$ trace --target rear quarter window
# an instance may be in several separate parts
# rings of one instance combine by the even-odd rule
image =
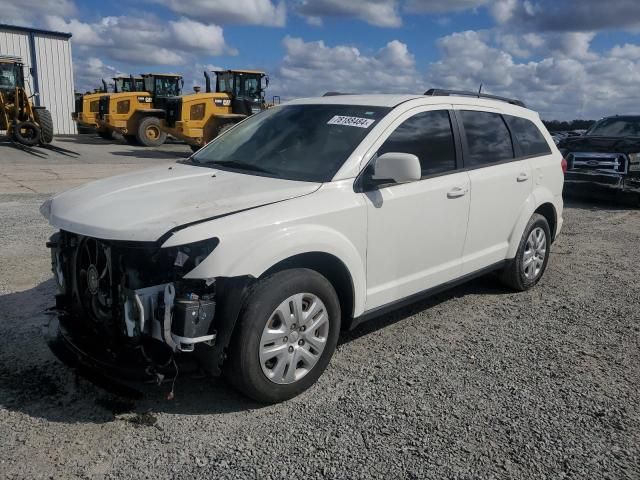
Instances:
[[[539,128],[531,121],[524,118],[507,115],[504,116],[514,138],[517,142],[521,151],[521,155],[526,157],[548,155],[552,153],[548,143]]]

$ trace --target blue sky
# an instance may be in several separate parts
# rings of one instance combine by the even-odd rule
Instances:
[[[614,113],[640,113],[640,0],[351,0],[118,0],[110,2],[91,0],[24,0],[20,3],[0,0],[3,22],[35,26],[72,32],[76,87],[82,91],[97,86],[101,79],[120,73],[159,71],[183,73],[187,89],[202,82],[202,70],[217,67],[262,68],[271,76],[270,93],[287,98],[316,95],[328,91],[421,93],[429,87],[476,89],[481,82],[492,93],[521,98],[548,119],[596,118]]]

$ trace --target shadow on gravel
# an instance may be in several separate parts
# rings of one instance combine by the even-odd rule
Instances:
[[[640,209],[640,196],[637,200],[632,198],[620,199],[619,200],[603,197],[590,198],[585,196],[575,195],[565,196],[563,198],[565,208],[571,208],[581,210],[598,211],[602,210],[611,211],[636,211]]]
[[[0,407],[57,422],[105,423],[120,418],[140,426],[149,426],[155,423],[153,412],[193,415],[206,414],[215,415],[259,409],[265,406],[251,401],[237,393],[221,379],[213,379],[198,370],[181,374],[176,378],[173,400],[168,400],[173,375],[168,375],[162,384],[130,384],[141,394],[138,399],[123,395],[116,384],[112,385],[99,381],[89,372],[79,373],[56,359],[50,351],[44,336],[44,328],[50,318],[42,312],[52,304],[55,288],[51,279],[29,290],[0,296],[0,336],[5,341],[10,340],[10,347],[0,350]],[[453,298],[468,295],[500,295],[510,293],[489,275],[365,323],[351,332],[344,332],[339,343],[344,344],[405,319],[421,311]]]
[[[513,291],[509,290],[500,283],[495,274],[487,274],[451,289],[429,297],[407,306],[370,320],[358,326],[352,331],[343,333],[338,344],[345,344],[378,330],[385,328],[393,324],[411,317],[422,311],[429,309],[449,300],[453,298],[463,297],[469,294],[476,295],[498,295],[513,294]]]

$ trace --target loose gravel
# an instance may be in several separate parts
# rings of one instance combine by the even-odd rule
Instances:
[[[640,232],[640,211],[605,205],[569,204],[565,211],[565,230],[553,246],[550,264],[542,283],[527,293],[511,293],[490,275],[363,325],[354,332],[344,334],[332,362],[315,387],[287,403],[266,407],[250,402],[218,380],[183,376],[177,380],[174,400],[167,400],[170,385],[144,387],[145,399],[134,401],[113,395],[80,378],[56,360],[42,340],[43,310],[52,304],[54,290],[44,243],[52,230],[37,213],[43,194],[0,195],[0,432],[0,478],[192,479],[197,478],[234,479],[328,478],[335,479],[558,479],[640,479],[640,264],[637,260]]]

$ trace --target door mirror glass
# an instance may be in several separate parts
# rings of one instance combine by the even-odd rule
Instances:
[[[406,183],[416,181],[421,179],[421,167],[420,162],[417,156],[412,154],[396,152],[389,152],[383,154],[376,159],[374,165],[372,179],[377,183],[382,183],[386,182],[393,183]]]

